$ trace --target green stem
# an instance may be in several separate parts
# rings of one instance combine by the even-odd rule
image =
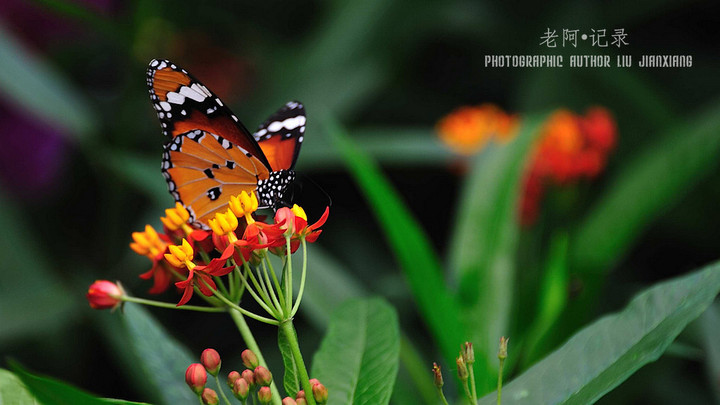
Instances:
[[[248,349],[249,349],[257,356],[259,364],[266,368],[269,368],[253,335],[242,314],[235,310],[230,310],[229,312],[239,331]],[[270,386],[272,393],[272,400],[274,405],[281,405],[281,397],[274,380]]]
[[[295,303],[291,312],[290,318],[294,317],[298,309],[303,296],[306,278],[307,264],[307,250],[306,241],[304,237],[302,238],[303,258],[303,264],[301,278],[301,282],[297,298]]]
[[[263,267],[267,276],[268,268],[271,275],[280,301],[284,303],[285,302],[285,297],[284,295],[273,266],[268,254],[266,250],[263,260]],[[278,306],[278,310],[284,313],[284,305]],[[264,266],[267,262],[267,267]]]
[[[219,391],[221,396],[226,404],[227,405],[232,405],[224,392],[224,391],[220,383],[220,381],[217,375],[214,375],[218,390]]]
[[[207,307],[187,305],[179,306],[179,307],[175,304],[139,298],[129,296],[125,296],[121,298],[123,301],[136,303],[144,305],[159,307],[164,308],[186,310],[190,310],[202,312],[226,312],[228,309],[221,307]]]
[[[277,280],[273,270],[272,276],[275,281],[275,288],[273,288],[268,273],[268,269],[265,262],[270,260],[266,253],[262,262],[262,266],[264,278],[264,284],[269,292],[275,306],[276,312],[280,318],[284,318],[284,308],[282,302],[284,302],[282,292],[278,287]],[[277,290],[277,296],[275,291]]]
[[[216,290],[212,289],[205,281],[201,279],[206,286],[212,290],[213,294],[223,302],[229,307],[234,310],[238,311],[244,315],[262,322],[274,325],[278,325],[279,323],[277,320],[264,317],[258,315],[244,309],[238,306],[229,300],[221,294]]]
[[[503,369],[504,363],[504,359],[500,359],[499,364],[498,376],[497,397],[497,405],[501,405],[502,385]]]
[[[446,398],[445,397],[441,387],[437,387],[438,393],[442,401],[443,405],[449,405]]]
[[[286,272],[287,276],[285,281],[286,287],[286,295],[287,299],[286,304],[287,312],[292,314],[293,303],[292,300],[293,293],[292,272],[292,266],[291,249],[290,236],[286,236]]]
[[[475,380],[473,363],[469,363],[468,365],[469,373],[469,377],[471,388],[470,386],[471,392],[471,396],[472,402],[473,404],[477,404],[477,397]]]
[[[296,332],[294,327],[292,321],[289,319],[279,324],[281,331],[285,335],[286,339],[290,346],[297,368],[299,375],[300,382],[305,393],[305,397],[308,405],[317,405],[312,394],[312,387],[310,386],[308,373],[300,351]]]

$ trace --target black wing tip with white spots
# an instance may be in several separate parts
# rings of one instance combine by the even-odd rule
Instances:
[[[263,140],[270,139],[273,135],[278,135],[284,138],[298,138],[298,142],[302,142],[304,131],[305,133],[306,115],[304,106],[300,101],[293,100],[288,102],[282,107],[274,113],[264,122],[259,126],[257,131],[253,135],[254,139],[259,142]]]

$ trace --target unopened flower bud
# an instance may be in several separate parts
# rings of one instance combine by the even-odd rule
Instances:
[[[272,375],[270,371],[266,368],[262,366],[257,366],[254,371],[255,381],[258,385],[265,386],[269,386],[272,381]]]
[[[501,361],[505,360],[507,357],[507,347],[509,339],[510,338],[501,337],[500,342],[499,348],[498,357]]]
[[[297,405],[307,405],[307,401],[306,400],[303,396],[302,398],[296,398],[296,401]]]
[[[309,383],[311,387],[316,384],[321,382],[317,379],[314,378],[309,380]]]
[[[243,379],[245,379],[251,389],[255,387],[256,382],[254,372],[251,370],[247,370],[247,369],[243,371],[241,375]]]
[[[232,389],[236,380],[242,377],[238,371],[231,371],[228,375],[227,382],[228,386]]]
[[[202,393],[201,397],[203,404],[212,405],[217,405],[219,401],[217,393],[213,390],[209,388],[205,388]]]
[[[254,352],[249,349],[245,349],[241,354],[241,357],[244,365],[249,369],[255,369],[259,364],[258,359]]]
[[[234,396],[243,402],[248,397],[250,390],[250,386],[245,378],[238,378],[234,383],[232,390]]]
[[[219,354],[215,349],[209,348],[203,351],[201,355],[201,363],[205,368],[208,373],[214,376],[217,376],[221,365],[221,359]]]
[[[303,399],[305,398],[305,394],[304,390],[299,390],[297,393],[295,398],[296,400]]]
[[[122,298],[125,294],[119,284],[104,280],[98,280],[91,284],[86,295],[89,305],[94,309],[116,309],[122,302]]]
[[[471,342],[465,342],[463,346],[462,347],[462,356],[466,364],[470,366],[472,366],[475,361],[473,346]]]
[[[328,399],[328,391],[326,387],[322,384],[318,382],[312,385],[313,396],[315,400],[318,404],[323,404],[327,403]]]
[[[185,378],[187,384],[191,389],[194,392],[198,395],[202,393],[204,388],[207,381],[207,374],[205,369],[202,364],[197,363],[193,363],[188,367],[186,371]]]
[[[269,386],[264,386],[259,389],[259,390],[257,395],[258,399],[261,404],[268,404],[271,402],[272,398],[272,394]]]
[[[282,401],[282,405],[297,405],[297,403],[294,398],[289,397],[285,397]]]
[[[434,385],[438,388],[442,388],[444,384],[440,366],[436,363],[433,363],[433,369],[432,367]]]
[[[462,356],[459,356],[456,360],[457,366],[457,370],[459,379],[464,382],[467,381],[469,374],[467,367],[464,360]]]

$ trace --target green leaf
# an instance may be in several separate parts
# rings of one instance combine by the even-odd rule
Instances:
[[[440,262],[423,230],[411,214],[396,191],[384,176],[373,160],[356,146],[342,128],[328,116],[324,121],[326,131],[330,134],[347,167],[367,199],[398,260],[419,308],[420,312],[447,360],[453,359],[464,338],[464,332],[458,316],[460,312],[458,304],[446,285]]]
[[[540,288],[540,293],[537,313],[527,335],[527,354],[523,359],[522,365],[525,367],[537,360],[537,356],[545,353],[545,345],[548,336],[566,306],[568,292],[569,279],[567,259],[568,243],[568,234],[562,233],[553,239],[547,264],[543,273]]]
[[[9,371],[4,369],[0,369],[0,404],[40,404],[28,390],[20,379],[16,375]]]
[[[281,328],[279,329],[278,338],[278,343],[279,349],[282,355],[284,366],[284,374],[283,385],[287,396],[295,397],[300,388],[300,383],[296,363],[292,351],[291,346]]]
[[[71,135],[78,137],[90,135],[97,127],[97,123],[86,100],[74,89],[70,83],[50,66],[23,47],[7,29],[0,24],[0,69],[3,73],[0,77],[0,91],[47,122],[58,125],[69,131]]]
[[[111,399],[105,399],[96,397],[69,385],[51,378],[38,376],[29,373],[16,363],[11,362],[11,368],[15,371],[14,375],[5,370],[0,370],[0,403],[15,404],[33,404],[38,403],[58,405],[81,405],[138,404],[142,403]],[[13,389],[13,382],[18,384]]]
[[[327,387],[330,394],[329,403],[362,405],[360,404],[387,404],[390,399],[394,382],[397,374],[400,348],[399,328],[397,314],[391,306],[381,299],[351,300],[337,309],[333,314],[328,331],[313,359],[312,376],[318,379]]]
[[[167,404],[192,403],[198,400],[186,385],[184,379],[184,373],[188,366],[197,361],[184,346],[168,334],[166,330],[141,306],[130,303],[125,303],[123,320],[128,334],[128,342],[136,356],[138,372],[144,373],[146,379],[160,396],[159,402]]]
[[[498,339],[508,334],[515,281],[514,257],[519,233],[517,218],[518,206],[526,159],[543,117],[530,116],[523,119],[523,124],[517,137],[510,144],[492,144],[475,160],[472,170],[463,187],[450,248],[450,267],[458,281],[460,301],[462,305],[470,339],[475,345],[477,369],[483,373],[478,376],[480,390],[490,389],[497,367],[495,363]]]
[[[706,112],[686,121],[684,125],[669,131],[656,145],[639,154],[621,170],[602,198],[595,206],[575,234],[571,242],[571,269],[584,273],[597,273],[606,274],[614,263],[623,255],[648,224],[681,199],[686,192],[717,164],[720,150],[720,103]]]
[[[654,286],[636,296],[622,312],[604,317],[577,333],[564,345],[503,388],[502,404],[506,405],[513,404],[584,404],[593,403],[622,382],[642,366],[657,359],[689,322],[698,317],[711,303],[720,290],[720,264],[716,263],[699,271]],[[495,393],[481,399],[480,404],[494,404],[496,399]]]
[[[716,302],[707,309],[699,319],[703,346],[703,353],[700,360],[704,360],[706,366],[707,380],[712,388],[717,402],[720,402],[720,388],[716,383],[720,378],[720,343],[717,338],[720,336],[720,303]]]

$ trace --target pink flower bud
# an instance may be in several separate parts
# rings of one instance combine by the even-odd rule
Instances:
[[[244,401],[249,396],[250,387],[246,379],[242,378],[238,378],[234,383],[233,388],[232,386],[232,391],[235,397],[242,401]]]
[[[241,378],[241,376],[239,372],[235,371],[231,371],[228,375],[227,382],[228,386],[232,389],[236,380],[240,378]]]
[[[297,405],[307,405],[307,402],[305,398],[304,397],[302,398],[297,398],[296,401]]]
[[[248,384],[250,388],[254,388],[256,383],[255,376],[252,370],[244,370],[241,375],[243,379],[245,379]]]
[[[192,363],[187,369],[185,375],[185,379],[188,386],[190,387],[192,391],[199,395],[203,392],[204,387],[207,381],[207,374],[205,369],[202,364],[196,363]]]
[[[257,394],[259,402],[262,404],[268,404],[271,402],[272,398],[272,394],[269,386],[264,386],[259,389],[259,390]]]
[[[282,405],[297,405],[297,403],[293,398],[289,397],[285,397],[282,401]]]
[[[305,398],[305,394],[304,390],[299,390],[296,395],[296,400],[300,399],[304,399]]]
[[[315,400],[318,404],[323,404],[327,403],[328,399],[328,391],[326,387],[322,384],[318,382],[312,385],[313,396]]]
[[[265,386],[269,386],[272,381],[272,375],[270,371],[266,368],[262,366],[259,366],[254,369],[255,381],[258,385]]]
[[[209,388],[205,388],[202,393],[201,397],[203,404],[212,405],[217,405],[219,401],[217,393],[213,390]]]
[[[209,348],[203,351],[201,355],[201,363],[205,368],[208,373],[214,376],[217,376],[221,365],[221,359],[219,354],[215,349]]]
[[[125,294],[121,287],[117,284],[106,280],[96,280],[89,288],[86,297],[90,306],[94,309],[116,309],[122,302],[122,298]]]
[[[475,361],[474,352],[473,347],[471,342],[465,342],[463,346],[461,348],[461,353],[464,360],[467,365],[471,366]]]
[[[241,354],[241,357],[244,365],[249,369],[255,369],[259,364],[258,359],[254,352],[249,349],[245,349]]]
[[[309,380],[309,383],[311,387],[316,384],[320,383],[321,382],[317,379],[314,378]]]

